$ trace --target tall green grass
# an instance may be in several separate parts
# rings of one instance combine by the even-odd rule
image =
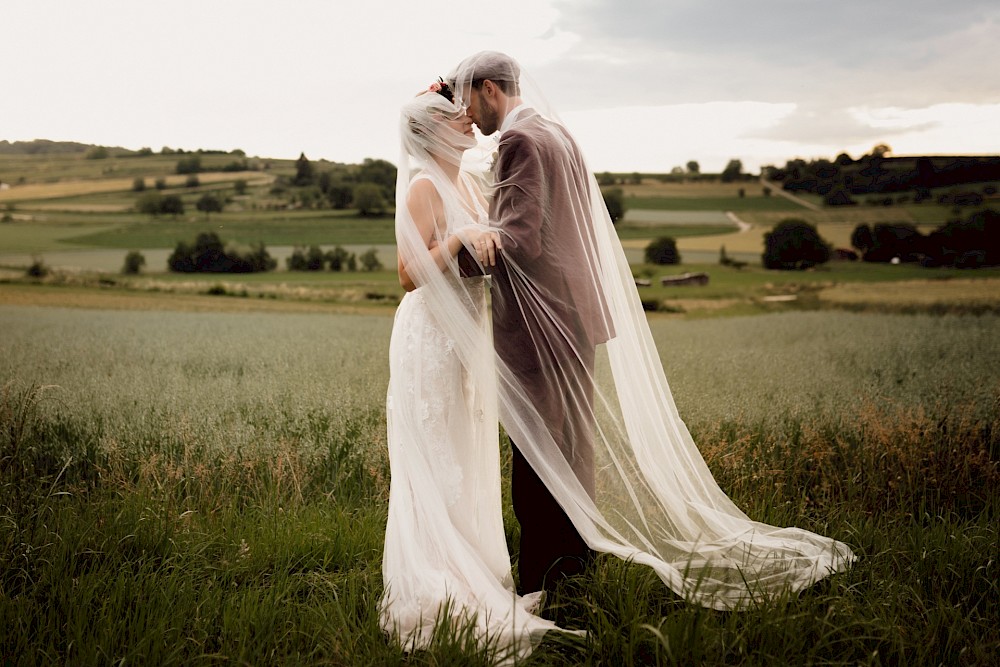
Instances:
[[[0,309],[0,374],[8,379],[0,396],[0,659],[16,664],[287,664],[300,665],[487,664],[496,656],[459,628],[441,631],[432,649],[408,656],[384,638],[377,624],[381,553],[389,480],[384,448],[384,397],[389,317],[111,312],[4,307]],[[680,408],[720,484],[753,518],[781,525],[797,525],[845,540],[860,554],[856,567],[805,592],[728,614],[687,606],[644,568],[603,556],[588,575],[568,583],[551,601],[547,613],[568,627],[587,629],[584,641],[550,635],[526,665],[628,664],[990,664],[1000,652],[1000,585],[998,364],[998,317],[933,318],[793,312],[780,316],[685,322],[656,321],[653,328]],[[507,503],[507,533],[516,551],[517,529]]]

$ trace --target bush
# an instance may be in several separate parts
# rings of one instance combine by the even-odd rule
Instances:
[[[386,203],[382,193],[382,189],[379,185],[372,183],[361,183],[354,190],[354,199],[353,204],[361,216],[380,216],[386,211]]]
[[[248,247],[241,247],[233,245],[225,246],[219,236],[213,232],[199,233],[193,246],[179,241],[168,260],[168,266],[171,271],[177,272],[244,273],[269,271],[275,269],[277,262],[270,255],[262,243],[254,244]]]
[[[200,184],[200,180],[197,175],[192,174],[187,177],[185,181],[185,187],[190,188],[198,187]]]
[[[161,198],[160,211],[161,213],[174,215],[175,217],[184,213],[184,206],[183,201],[179,195],[167,195]]]
[[[167,187],[166,179],[164,177],[160,177],[155,180],[154,185],[155,189],[161,191],[166,189]]]
[[[196,209],[205,213],[207,218],[212,212],[221,212],[223,209],[223,202],[215,193],[206,193],[196,202]]]
[[[914,225],[907,223],[877,223],[873,228],[869,247],[863,252],[863,260],[870,262],[889,262],[896,258],[904,262],[919,261],[924,249],[924,238]]]
[[[149,192],[140,196],[136,201],[135,208],[137,212],[154,216],[158,215],[161,211],[163,196],[158,192]]]
[[[621,188],[603,188],[601,192],[610,217],[612,222],[616,223],[623,218],[626,211],[623,192]]]
[[[806,269],[828,261],[831,253],[830,245],[819,236],[816,227],[800,219],[786,219],[779,223],[772,231],[765,234],[765,248],[762,260],[764,268],[785,270]]]
[[[183,214],[184,210],[183,200],[177,195],[163,195],[156,191],[143,193],[136,201],[135,208],[137,212],[150,215],[154,217],[161,214],[179,215]]]
[[[972,214],[964,220],[960,219],[950,220],[924,238],[925,264],[934,266],[945,265],[953,265],[962,268],[971,268],[1000,265],[1000,222],[1000,212],[989,209]]]
[[[645,249],[645,259],[647,263],[660,264],[660,265],[677,264],[681,263],[681,257],[677,249],[675,240],[671,237],[660,237],[651,242]]]
[[[234,190],[237,195],[242,195],[246,193],[247,187],[247,181],[244,179],[237,179],[234,183]]]
[[[200,156],[189,156],[191,157],[181,158],[176,164],[175,170],[177,174],[195,174],[202,171],[201,160]]]
[[[286,260],[286,264],[289,271],[318,271],[322,270],[326,261],[326,256],[318,246],[314,245],[306,249],[299,247],[295,247],[291,255]]]
[[[26,273],[27,276],[40,279],[45,277],[50,274],[50,269],[44,262],[41,257],[34,257],[31,265],[27,268]]]
[[[372,247],[362,254],[359,258],[363,271],[373,271],[380,270],[384,267],[378,258],[376,248]]]
[[[332,207],[339,210],[345,209],[351,204],[354,199],[354,190],[352,186],[348,184],[331,184],[326,191],[326,195]]]
[[[132,190],[136,192],[141,192],[145,190],[145,180],[141,177],[136,177],[133,182]]]
[[[341,246],[337,246],[332,250],[327,252],[325,259],[331,271],[341,271],[345,269],[349,259],[354,256]]]
[[[126,254],[122,269],[122,273],[128,275],[134,275],[139,274],[146,263],[144,256],[139,251],[133,250]]]

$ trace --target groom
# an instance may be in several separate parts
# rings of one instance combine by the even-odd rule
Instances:
[[[493,269],[492,298],[494,343],[499,357],[512,372],[524,405],[536,410],[551,438],[543,458],[556,454],[567,462],[586,493],[594,497],[593,402],[593,374],[595,347],[611,338],[606,305],[591,280],[576,280],[594,254],[586,249],[594,240],[589,173],[573,138],[562,126],[544,118],[521,99],[520,65],[504,53],[482,52],[463,61],[451,77],[473,121],[484,135],[501,132],[493,167],[495,187],[488,217],[501,232],[502,250]],[[512,467],[512,500],[521,531],[518,567],[520,593],[553,589],[560,578],[581,573],[594,557],[588,546],[515,442]],[[488,249],[476,249],[484,259]]]

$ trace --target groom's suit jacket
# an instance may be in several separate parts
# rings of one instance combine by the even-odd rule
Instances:
[[[494,343],[501,358],[515,371],[532,371],[580,355],[592,357],[594,347],[614,336],[603,294],[594,287],[597,267],[593,266],[594,222],[591,217],[590,177],[575,141],[564,128],[527,108],[501,137],[494,167],[496,189],[490,207],[490,218],[503,232],[503,249],[493,273],[492,291]]]

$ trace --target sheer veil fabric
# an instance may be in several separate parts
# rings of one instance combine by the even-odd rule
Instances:
[[[465,111],[436,92],[426,92],[404,105],[401,116],[402,155],[398,166],[396,232],[400,263],[417,288],[407,293],[396,312],[390,347],[390,380],[387,396],[387,428],[391,484],[383,563],[384,594],[381,603],[381,626],[408,650],[427,648],[442,621],[472,631],[479,642],[490,645],[507,661],[527,655],[545,632],[557,626],[533,614],[540,595],[516,596],[502,521],[496,375],[484,276],[461,278],[456,258],[442,251],[451,236],[489,228],[482,184],[468,170],[459,170],[465,152],[476,145],[467,122],[465,135],[458,120]],[[431,211],[435,223],[428,229],[417,224],[418,213]]]
[[[384,562],[383,625],[418,646],[427,639],[445,590],[455,609],[467,611],[484,632],[524,652],[552,625],[528,612],[535,600],[514,595],[500,515],[497,419],[592,549],[650,566],[670,589],[691,602],[716,609],[735,609],[755,600],[803,588],[850,565],[855,558],[847,544],[801,529],[776,527],[751,520],[719,488],[677,410],[634,285],[634,279],[594,178],[579,148],[531,80],[515,62],[491,51],[464,60],[449,77],[457,105],[432,92],[421,95],[403,107],[401,130],[403,148],[398,171],[396,229],[400,260],[419,289],[407,294],[399,308],[390,351],[391,376],[387,406],[392,483]],[[448,128],[483,77],[512,83],[503,130],[476,146]],[[433,252],[451,236],[484,229],[499,232],[503,248],[491,278],[469,277],[453,256]],[[430,239],[422,235],[412,221],[413,190],[424,190],[428,180],[439,197],[441,215]],[[456,185],[441,165],[462,166]]]

